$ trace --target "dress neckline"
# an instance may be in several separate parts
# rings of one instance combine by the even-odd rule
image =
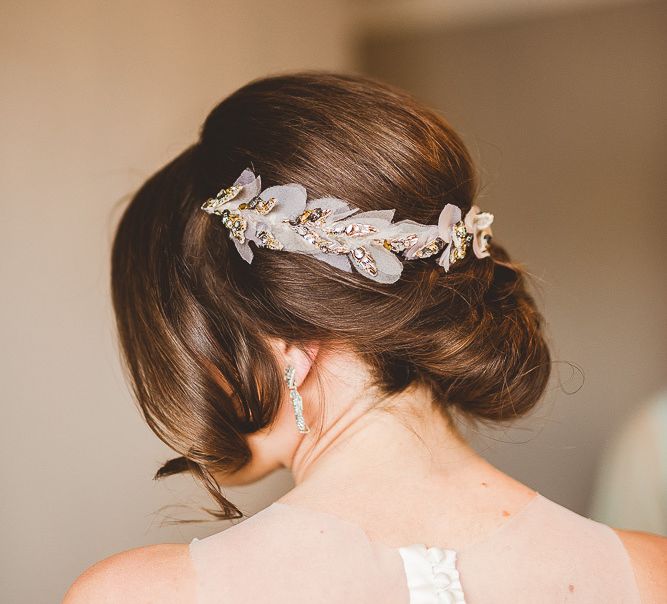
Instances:
[[[429,551],[453,552],[457,554],[466,553],[490,541],[530,512],[537,502],[547,500],[540,492],[536,491],[534,495],[509,519],[493,529],[484,537],[461,548],[455,549],[447,546],[426,544],[417,542],[400,546],[389,545],[380,540],[371,538],[365,530],[358,524],[350,520],[341,517],[334,513],[317,510],[298,504],[276,501],[269,505],[265,510],[282,508],[300,512],[304,512],[313,516],[321,516],[335,521],[351,528],[361,535],[370,545],[397,552],[404,550],[417,548]]]

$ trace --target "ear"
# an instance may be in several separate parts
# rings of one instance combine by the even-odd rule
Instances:
[[[270,342],[275,351],[279,363],[284,367],[291,365],[295,368],[295,386],[300,386],[311,370],[314,360],[319,352],[320,347],[319,343],[310,344],[302,349],[298,347],[286,344],[283,339],[270,338]]]

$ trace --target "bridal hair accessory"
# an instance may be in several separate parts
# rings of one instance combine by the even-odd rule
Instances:
[[[478,259],[490,256],[488,249],[492,236],[493,215],[473,205],[463,219],[460,207],[448,203],[443,207],[436,225],[426,225],[410,220],[392,221],[395,210],[376,210],[360,212],[343,200],[331,197],[307,200],[307,191],[301,184],[287,184],[261,189],[261,178],[246,168],[232,185],[204,202],[200,208],[210,214],[219,215],[242,258],[251,264],[254,254],[248,242],[252,241],[259,247],[307,254],[347,272],[352,272],[352,267],[368,278],[383,283],[392,283],[399,279],[403,266],[396,254],[402,254],[406,260],[427,258],[442,253],[436,262],[448,272],[452,264],[465,257],[470,247]]]
[[[293,405],[296,423],[298,431],[302,433],[308,433],[310,430],[305,421],[303,414],[303,402],[295,384],[295,368],[289,364],[285,369],[284,378],[288,385],[290,392],[290,397]]]

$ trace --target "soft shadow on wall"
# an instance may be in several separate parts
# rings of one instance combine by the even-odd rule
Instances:
[[[651,2],[456,26],[442,24],[358,33],[357,59],[360,70],[408,89],[439,110],[461,132],[482,169],[481,207],[495,214],[494,233],[534,275],[535,293],[546,315],[554,359],[552,384],[541,406],[511,430],[474,439],[476,447],[494,463],[547,496],[581,513],[588,513],[601,457],[605,444],[652,394],[667,382],[667,342],[664,315],[667,285],[663,262],[667,210],[664,173],[667,79],[664,59],[667,55],[667,4]]]

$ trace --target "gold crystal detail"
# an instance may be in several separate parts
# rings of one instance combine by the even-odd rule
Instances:
[[[453,229],[457,237],[453,239],[449,249],[450,259],[450,264],[462,259],[466,256],[469,247],[473,236],[467,232],[467,230],[463,221],[460,221],[453,226]]]
[[[314,226],[312,222],[304,222],[304,223],[284,220],[289,223],[291,228],[307,242],[317,247],[324,253],[342,254],[346,254],[350,253],[350,248],[334,239],[320,234]]]
[[[300,214],[294,218],[290,219],[286,219],[282,222],[288,222],[293,227],[300,224],[311,223],[320,223],[330,215],[332,210],[328,209],[324,210],[318,207],[319,208],[310,208],[305,210]]]
[[[222,206],[236,197],[240,193],[243,188],[243,185],[234,185],[223,189],[214,197],[207,200],[202,204],[201,209],[207,211],[208,213],[220,215],[222,214]]]
[[[414,256],[417,258],[427,258],[436,254],[442,249],[444,241],[438,237],[437,238],[416,250]]]
[[[272,197],[267,200],[257,198],[257,202],[253,209],[257,212],[262,215],[266,215],[276,206],[278,202],[275,198]]]
[[[283,244],[279,241],[268,231],[262,229],[257,235],[258,238],[263,246],[269,249],[276,250],[280,250],[284,248]]]
[[[232,236],[241,243],[245,243],[245,232],[247,228],[247,222],[241,214],[226,209],[221,212],[221,214],[223,225],[229,229]]]
[[[373,239],[374,243],[381,245],[389,251],[400,253],[412,246],[418,238],[416,234],[409,234],[400,238],[386,239]]]

